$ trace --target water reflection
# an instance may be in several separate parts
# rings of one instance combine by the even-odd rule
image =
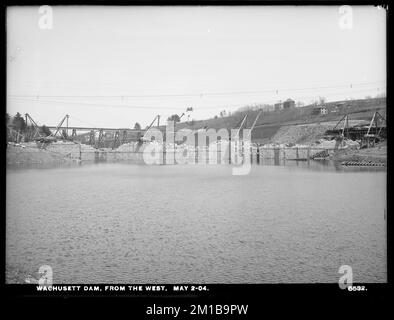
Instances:
[[[252,163],[252,168],[263,166],[283,166],[290,169],[296,167],[307,170],[319,171],[323,172],[326,171],[330,172],[334,171],[341,172],[385,172],[387,167],[371,166],[343,166],[339,161],[325,160],[280,160],[276,158],[274,159],[261,159],[259,163]],[[73,168],[95,166],[107,166],[112,164],[131,165],[136,166],[134,165],[151,166],[140,163],[135,163],[135,161],[119,161],[115,162],[97,161],[73,161],[75,162],[59,163],[53,163],[11,164],[7,164],[7,169],[12,170],[39,169]],[[197,164],[199,166],[210,166],[208,167],[216,166],[216,164]],[[217,164],[217,166],[232,167],[236,165],[221,164]],[[193,168],[196,164],[189,164],[185,166]],[[172,163],[166,166],[174,166]],[[184,166],[184,165],[175,165],[178,166]]]

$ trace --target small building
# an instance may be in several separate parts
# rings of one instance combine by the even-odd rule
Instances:
[[[312,110],[312,115],[326,115],[328,114],[328,110],[326,106],[322,105],[317,105],[319,106],[315,106]]]
[[[320,109],[320,114],[323,115],[327,115],[328,113],[328,111],[326,107],[325,106],[321,106]]]
[[[283,104],[283,109],[288,109],[295,108],[295,101],[289,98],[289,99],[286,100]]]

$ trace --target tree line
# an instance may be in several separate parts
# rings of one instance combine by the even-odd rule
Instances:
[[[26,122],[25,118],[21,115],[22,114],[18,112],[13,116],[9,115],[11,114],[6,113],[6,124],[7,126],[12,128],[22,134],[26,133],[29,129],[29,127]],[[51,133],[50,129],[44,125],[40,126],[39,127],[39,133],[45,136],[49,136]]]

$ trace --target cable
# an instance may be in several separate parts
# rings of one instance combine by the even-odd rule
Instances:
[[[185,110],[185,107],[178,107],[156,106],[145,106],[106,104],[83,102],[70,101],[48,100],[38,100],[26,98],[11,97],[9,98],[17,102],[22,102],[45,103],[56,103],[82,106],[80,105],[94,106],[108,108],[114,108],[137,109],[150,109],[159,110],[157,109],[166,110]],[[258,105],[263,103],[250,102],[248,103],[245,102],[232,105],[223,104],[222,106],[217,105],[211,106],[204,106],[196,108],[196,110],[217,109],[222,108],[226,109],[227,108],[241,107],[249,105]],[[333,92],[329,95],[335,95],[352,94],[366,91],[363,89],[361,90],[354,90],[343,92]],[[309,96],[297,97],[297,100],[316,99],[320,95]],[[278,100],[276,99],[274,100],[265,101],[264,104],[277,102]],[[384,88],[375,88],[379,90]]]
[[[141,95],[131,95],[127,94],[119,95],[42,95],[38,94],[34,95],[12,94],[8,95],[8,97],[20,97],[27,98],[25,97],[48,98],[115,98],[119,99],[126,98],[153,98],[176,97],[199,97],[214,96],[233,95],[237,95],[267,93],[271,92],[273,93],[293,91],[316,90],[320,89],[343,88],[347,87],[351,89],[356,86],[365,86],[386,82],[384,81],[375,81],[377,82],[357,83],[345,84],[341,85],[327,86],[314,87],[294,88],[277,88],[265,90],[251,91],[240,91],[218,92],[198,93],[176,94],[163,94]]]

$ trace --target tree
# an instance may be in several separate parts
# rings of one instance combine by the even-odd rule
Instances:
[[[176,122],[180,122],[180,118],[179,115],[175,114],[172,115],[166,120],[170,121],[174,121],[176,124]]]
[[[47,136],[51,135],[51,131],[50,130],[47,126],[43,125],[42,125],[40,129],[40,133],[45,134],[43,135]]]
[[[22,132],[24,132],[26,128],[26,124],[25,120],[18,111],[17,113],[14,117],[12,121],[13,127],[14,125],[15,130]]]
[[[324,97],[319,97],[319,104],[321,105],[325,104],[326,100],[326,98]]]
[[[137,121],[134,126],[134,129],[139,130],[141,130],[141,126]]]
[[[386,93],[380,93],[375,96],[377,98],[386,98]]]
[[[220,116],[223,117],[226,115],[226,111],[224,110],[220,112]]]
[[[10,119],[10,116],[7,112],[6,115],[6,122],[7,126]]]

